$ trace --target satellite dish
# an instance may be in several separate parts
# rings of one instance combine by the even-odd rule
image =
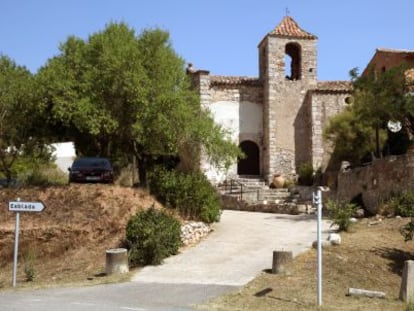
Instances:
[[[402,125],[400,121],[390,120],[389,120],[387,124],[388,129],[392,132],[395,133],[400,131],[402,127]]]

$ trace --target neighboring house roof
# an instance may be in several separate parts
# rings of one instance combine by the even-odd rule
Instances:
[[[238,76],[222,76],[214,75],[210,77],[211,84],[212,86],[229,85],[250,85],[248,86],[257,85],[262,85],[262,81],[259,79],[254,77]]]
[[[330,92],[343,93],[347,93],[352,91],[352,85],[350,81],[319,81],[317,84],[316,88],[315,88],[310,91],[317,92],[324,92],[328,93]]]
[[[414,56],[414,50],[400,49],[381,48],[380,48],[378,48],[377,47],[376,52],[383,53],[390,53],[407,54],[413,54]]]
[[[275,29],[269,33],[269,35],[274,36],[285,37],[303,39],[317,39],[317,36],[314,35],[300,28],[296,21],[291,17],[289,16],[285,16],[281,22],[277,25]]]
[[[373,68],[377,71],[383,71],[393,67],[395,67],[405,63],[409,66],[414,66],[414,50],[391,49],[385,48],[377,48],[374,55],[369,62],[362,73],[362,75],[366,75],[369,69]]]

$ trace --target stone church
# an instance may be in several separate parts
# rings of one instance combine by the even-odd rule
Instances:
[[[317,36],[302,29],[292,17],[286,15],[280,23],[258,43],[259,77],[229,76],[212,75],[207,70],[195,70],[190,66],[187,71],[192,75],[192,80],[200,95],[202,105],[210,110],[215,120],[231,132],[233,141],[237,143],[246,156],[226,171],[222,168],[212,167],[206,159],[202,160],[201,167],[211,181],[218,182],[228,178],[247,175],[260,176],[269,182],[275,173],[293,177],[302,163],[312,164],[315,169],[325,169],[329,161],[328,144],[322,140],[322,131],[329,118],[342,110],[349,103],[350,89],[350,81],[317,81]]]

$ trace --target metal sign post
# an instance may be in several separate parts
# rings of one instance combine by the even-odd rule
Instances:
[[[18,200],[9,202],[9,211],[16,212],[15,236],[14,247],[13,273],[12,282],[12,286],[15,287],[16,285],[17,265],[18,253],[18,249],[20,218],[20,212],[42,212],[45,207],[42,202],[21,202],[19,197]]]
[[[317,207],[317,266],[318,264],[317,272],[318,276],[317,277],[317,300],[318,306],[322,306],[322,240],[321,236],[322,230],[321,231],[322,213],[322,193],[321,189],[318,189],[316,193],[313,193],[313,202]]]
[[[13,269],[12,286],[15,287],[16,285],[17,265],[18,250],[19,232],[20,213],[18,212],[16,212],[15,232],[14,251]]]

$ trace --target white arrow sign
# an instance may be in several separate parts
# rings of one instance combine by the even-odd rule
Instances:
[[[9,204],[9,211],[16,212],[42,212],[45,207],[43,203],[41,202],[32,202],[14,201],[10,201]]]

